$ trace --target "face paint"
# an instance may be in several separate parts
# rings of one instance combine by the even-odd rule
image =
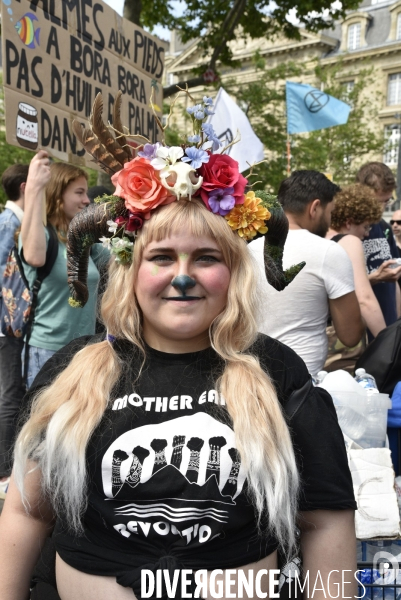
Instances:
[[[151,275],[155,275],[154,276],[158,274],[159,270],[159,266],[155,264],[154,264],[151,271]]]
[[[183,253],[179,253],[179,257],[184,260],[187,258],[188,258],[188,254],[184,252]]]

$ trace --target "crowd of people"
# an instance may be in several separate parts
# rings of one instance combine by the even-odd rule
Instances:
[[[121,238],[129,258],[123,260],[111,243],[92,243],[91,228],[99,226],[100,213],[83,210],[89,205],[87,173],[77,167],[51,162],[45,150],[38,153],[29,165],[12,165],[1,178],[8,200],[0,218],[0,273],[4,273],[10,249],[17,244],[28,286],[34,286],[38,269],[47,263],[50,238],[56,235],[56,259],[40,288],[32,329],[26,345],[23,338],[0,335],[0,488],[6,500],[0,523],[0,571],[4,600],[21,600],[28,597],[32,572],[51,531],[50,563],[55,561],[46,598],[68,600],[141,598],[141,569],[178,569],[277,569],[277,550],[283,561],[301,552],[303,569],[314,575],[355,568],[354,494],[343,440],[331,399],[323,389],[312,385],[321,370],[352,369],[367,343],[400,317],[401,210],[394,211],[389,225],[381,216],[393,201],[395,178],[384,163],[370,162],[359,170],[354,184],[341,188],[316,170],[295,171],[282,182],[273,208],[258,207],[258,219],[269,218],[268,227],[241,230],[226,205],[245,193],[244,207],[255,201],[255,192],[247,192],[241,174],[222,196],[220,188],[187,202],[172,193],[174,180],[163,185],[151,171],[149,155],[131,160],[144,178],[134,192],[128,192],[127,162],[112,178],[128,213],[116,208],[105,228],[112,233],[136,220],[135,236]],[[275,230],[273,215],[284,212],[289,226],[282,259],[285,272],[303,261],[305,265],[285,289],[266,280],[266,248],[276,257],[269,235]],[[87,274],[82,274],[81,258],[65,247],[71,221],[77,238],[91,240]],[[79,265],[77,278],[87,286],[90,300],[70,302],[71,282],[67,281],[67,260]],[[152,178],[152,189],[159,184],[158,201],[144,216],[137,210],[145,184]],[[108,282],[101,300],[101,331],[96,334],[99,278],[108,262]],[[45,194],[47,228],[43,223],[42,199]],[[185,520],[198,519],[190,528],[185,528]],[[208,172],[201,166],[206,185]],[[211,592],[209,579],[204,597]]]

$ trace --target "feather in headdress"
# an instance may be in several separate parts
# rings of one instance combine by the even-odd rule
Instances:
[[[103,99],[101,93],[98,93],[93,104],[90,122],[93,132],[97,137],[98,139],[116,160],[123,166],[131,157],[129,157],[125,149],[118,143],[109,129],[105,124],[103,120]]]
[[[78,120],[74,120],[72,124],[72,128],[77,138],[81,143],[85,149],[94,159],[99,165],[104,170],[110,175],[112,175],[120,170],[123,165],[117,160],[114,157],[99,140],[98,138],[91,129],[83,127]]]
[[[120,132],[122,134],[123,130],[123,126],[121,120],[121,113],[122,93],[120,89],[116,95],[113,107],[113,127],[116,132]],[[133,158],[131,147],[128,145],[126,137],[123,135],[119,135],[116,137],[116,141],[123,149],[126,153],[129,161]]]

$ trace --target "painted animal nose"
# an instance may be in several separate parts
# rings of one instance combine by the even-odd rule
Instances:
[[[186,291],[191,288],[192,288],[196,285],[196,281],[187,275],[178,275],[171,281],[171,285],[177,289],[180,290],[183,296],[186,296]]]

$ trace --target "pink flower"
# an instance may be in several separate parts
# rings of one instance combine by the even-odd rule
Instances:
[[[150,216],[150,211],[161,205],[168,204],[176,200],[176,196],[170,193],[162,184],[158,173],[152,166],[147,159],[141,157],[137,157],[125,164],[123,168],[112,176],[111,179],[116,188],[114,195],[124,198],[126,207],[132,214],[139,213],[147,220]]]
[[[223,190],[227,188],[234,188],[234,191],[229,193],[235,198],[235,205],[244,203],[244,191],[247,184],[248,180],[239,173],[238,162],[227,155],[212,154],[208,163],[204,164],[198,169],[198,173],[203,177],[203,183],[200,189],[200,193],[203,201],[211,211],[208,200],[209,198],[209,193],[215,190]]]

